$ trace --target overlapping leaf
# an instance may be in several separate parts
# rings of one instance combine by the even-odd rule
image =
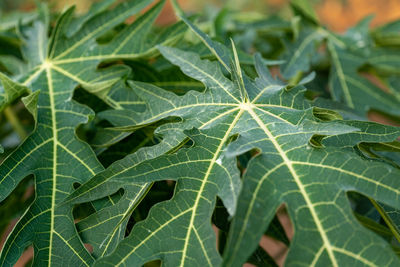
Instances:
[[[332,65],[330,81],[331,92],[334,100],[344,103],[351,108],[353,108],[362,112],[366,112],[371,109],[380,110],[389,114],[399,115],[398,110],[399,102],[397,98],[390,94],[384,91],[367,79],[359,74],[359,68],[366,64],[367,60],[358,54],[342,48],[329,41],[328,46],[332,59]]]
[[[148,39],[151,26],[163,4],[163,0],[105,44],[98,44],[96,40],[150,3],[149,0],[125,1],[111,11],[104,11],[112,2],[108,1],[92,9],[88,17],[72,22],[73,30],[69,24],[73,9],[68,9],[59,19],[49,40],[47,36],[48,32],[48,19],[45,14],[30,27],[25,27],[21,30],[26,42],[23,52],[31,69],[30,73],[19,78],[20,83],[36,93],[40,91],[37,106],[37,126],[34,132],[13,154],[8,157],[0,167],[0,200],[4,200],[24,177],[34,173],[36,187],[35,200],[15,227],[6,242],[0,256],[0,266],[12,266],[27,246],[34,245],[34,265],[39,266],[62,265],[89,266],[94,260],[84,247],[76,231],[72,215],[72,205],[58,205],[73,189],[73,183],[84,183],[87,179],[103,169],[89,146],[75,137],[75,128],[80,124],[85,123],[93,116],[93,112],[86,107],[71,100],[75,86],[80,85],[107,101],[107,90],[127,72],[118,66],[96,71],[99,62],[121,59],[132,59],[152,54],[155,50],[154,44],[167,43],[176,39],[182,31],[182,25],[173,25],[157,38]],[[80,29],[75,28],[79,23]]]
[[[293,28],[293,35],[298,38],[291,42],[287,42],[286,50],[283,57],[286,61],[281,68],[283,76],[288,79],[294,77],[299,74],[310,71],[314,62],[325,63],[317,60],[318,56],[322,58],[321,51],[327,50],[331,67],[330,71],[329,88],[333,100],[343,103],[361,113],[365,113],[372,109],[381,111],[389,114],[398,115],[399,100],[393,92],[383,90],[369,80],[364,76],[360,74],[360,70],[369,64],[374,70],[390,74],[397,73],[398,65],[396,60],[398,57],[398,49],[391,47],[377,47],[371,35],[369,28],[371,17],[366,18],[350,29],[343,35],[338,35],[327,30],[320,26],[316,18],[310,15],[310,10],[304,9],[296,3],[293,6],[296,12],[301,16],[302,20],[299,26]],[[385,27],[382,31],[378,30],[374,33],[385,32]],[[396,25],[397,24],[389,25],[387,30]],[[322,45],[325,41],[327,43],[326,47]],[[391,33],[393,36],[393,29]]]
[[[151,104],[143,114],[132,111],[111,111],[103,114],[123,129],[131,130],[167,117],[180,117],[182,122],[161,126],[157,132],[163,135],[166,141],[175,138],[175,147],[187,136],[194,142],[193,148],[181,148],[175,153],[139,163],[131,156],[117,162],[82,186],[67,199],[67,203],[89,201],[109,195],[133,183],[142,183],[170,179],[178,181],[174,198],[152,208],[147,219],[135,225],[129,237],[122,241],[111,255],[98,261],[98,266],[140,265],[155,259],[162,259],[164,266],[214,266],[223,262],[215,247],[215,238],[210,222],[216,196],[220,197],[231,215],[236,212],[223,264],[227,266],[241,266],[256,248],[259,239],[274,216],[276,208],[285,201],[295,225],[295,233],[287,263],[330,265],[338,266],[350,262],[361,264],[397,264],[398,260],[387,243],[375,235],[360,227],[350,210],[345,194],[349,190],[360,192],[394,207],[399,207],[398,170],[381,162],[369,162],[360,157],[351,147],[361,142],[386,142],[394,140],[399,134],[399,129],[366,122],[337,120],[337,114],[325,110],[315,109],[303,96],[304,86],[289,89],[280,82],[273,80],[258,58],[256,66],[260,78],[253,82],[243,75],[237,62],[228,71],[232,73],[232,81],[222,75],[219,63],[202,60],[195,54],[171,48],[161,47],[162,54],[174,64],[178,65],[185,74],[203,82],[207,88],[205,93],[190,92],[180,98],[151,84],[131,82],[132,86],[142,99]],[[235,157],[252,149],[260,149],[260,154],[252,160],[244,177],[244,185],[236,205],[240,185],[239,174],[235,166]],[[223,66],[227,66],[224,56],[217,54]],[[350,244],[359,241],[368,245],[358,247]]]
[[[281,71],[290,84],[272,78],[264,66],[272,62],[256,56],[255,70],[247,55],[213,41],[186,18],[181,18],[204,43],[190,47],[183,41],[185,51],[164,46],[173,44],[185,29],[182,22],[155,32],[150,27],[164,4],[162,0],[129,26],[122,23],[152,1],[148,0],[124,1],[112,11],[107,11],[114,1],[106,0],[94,5],[86,15],[74,19],[72,7],[63,13],[48,36],[50,22],[47,7],[41,5],[37,16],[28,17],[17,26],[22,45],[21,54],[25,60],[1,56],[2,69],[14,75],[13,80],[1,73],[0,110],[25,94],[23,102],[38,123],[35,131],[0,167],[0,200],[4,200],[25,176],[35,175],[35,199],[8,238],[0,255],[0,265],[12,266],[28,245],[34,246],[34,266],[71,265],[100,266],[138,266],[160,258],[164,266],[241,266],[246,261],[257,264],[276,264],[257,244],[268,227],[273,226],[276,209],[284,203],[293,222],[295,232],[286,261],[286,265],[339,266],[348,264],[398,266],[397,247],[392,241],[398,239],[399,181],[397,138],[400,132],[398,128],[361,121],[343,120],[338,113],[322,108],[331,105],[350,118],[360,118],[351,111],[363,114],[371,108],[397,115],[398,101],[396,47],[388,48],[398,26],[394,23],[369,33],[368,18],[342,36],[337,36],[322,27],[307,1],[292,1],[293,10],[303,19],[293,18],[291,31],[288,23],[279,22],[281,29],[277,35],[284,40],[291,34]],[[112,152],[120,147],[113,146],[128,136],[138,144],[133,153],[104,170],[89,145],[76,138],[76,127],[92,118],[94,111],[70,99],[78,85],[102,100],[112,109],[97,115],[114,125],[114,129],[104,129],[93,123],[85,128],[93,127],[98,132],[91,144],[97,153]],[[126,239],[125,235],[131,215],[155,181],[177,180],[173,198],[152,207],[147,218],[135,225]],[[330,60],[330,91],[333,99],[344,104],[306,100],[304,87],[315,75],[309,75],[302,79],[318,62],[317,72],[325,67],[326,59]],[[217,197],[221,199],[232,220],[228,240],[219,240],[218,250],[211,220]],[[376,207],[388,228],[352,210],[346,195],[350,191],[351,202],[354,195],[363,194]],[[368,67],[389,78],[389,92],[383,92],[360,75],[359,70]],[[89,201],[95,210],[76,224],[72,215],[73,204]],[[252,153],[241,180],[236,161]],[[160,142],[151,142],[136,131],[144,132],[156,128],[154,134]],[[274,56],[281,48],[257,39]],[[242,37],[249,52],[256,31]],[[165,59],[136,62],[131,60],[156,56],[160,50]],[[245,65],[254,81],[241,71],[241,63]],[[89,253],[82,243],[89,243],[94,251]],[[125,81],[127,77],[153,83]],[[77,183],[82,185],[73,193]],[[328,48],[321,47],[325,40]],[[151,147],[140,148],[151,143]]]

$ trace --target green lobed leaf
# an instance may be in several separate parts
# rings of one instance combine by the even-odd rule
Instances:
[[[289,212],[295,223],[295,237],[287,261],[308,264],[334,265],[349,260],[360,263],[386,262],[391,263],[399,261],[386,243],[373,234],[356,226],[357,222],[350,212],[350,206],[346,202],[345,193],[349,188],[368,195],[390,205],[398,206],[396,185],[398,170],[379,162],[367,162],[350,148],[362,141],[391,141],[399,135],[399,129],[383,126],[378,131],[369,122],[333,121],[322,121],[314,116],[312,104],[303,97],[304,87],[298,86],[289,90],[279,82],[273,80],[258,58],[256,66],[260,77],[253,82],[243,75],[243,84],[249,100],[241,100],[240,85],[224,77],[217,63],[202,60],[195,54],[171,48],[160,47],[162,54],[188,75],[203,82],[208,87],[205,93],[190,92],[179,98],[152,85],[136,82],[131,83],[142,99],[151,104],[147,112],[140,114],[130,111],[111,111],[103,114],[123,129],[130,130],[167,117],[181,117],[182,123],[168,124],[158,130],[165,138],[185,134],[194,142],[193,148],[181,148],[176,154],[166,155],[138,163],[131,160],[130,156],[114,164],[82,186],[67,199],[68,203],[88,201],[108,195],[129,184],[172,179],[178,181],[174,197],[169,201],[161,203],[152,208],[147,219],[135,225],[129,237],[122,241],[111,255],[99,260],[96,266],[140,265],[155,259],[161,259],[165,266],[190,265],[197,266],[214,266],[222,262],[215,248],[215,237],[209,222],[217,194],[222,200],[231,215],[237,207],[223,264],[227,266],[241,266],[257,246],[258,240],[272,219],[276,208],[283,202],[288,203]],[[235,202],[240,184],[234,157],[255,148],[259,149],[262,153],[251,161],[244,178],[244,187],[240,193],[238,206]],[[346,245],[359,240],[359,236],[364,236],[364,241],[371,245],[377,253],[361,253],[358,247]],[[313,148],[308,141],[316,134],[331,137],[322,148]],[[386,172],[382,179],[376,180],[378,176],[380,167]],[[240,138],[229,144],[231,137],[237,134]],[[323,177],[327,181],[319,184],[318,177]],[[345,234],[359,230],[356,236]],[[346,213],[341,213],[339,207],[346,209]],[[368,170],[359,174],[358,169]]]
[[[29,93],[31,91],[24,85],[19,83],[12,80],[4,74],[0,72],[0,80],[3,86],[0,90],[2,89],[3,92],[0,91],[0,111],[2,111],[6,106],[10,104],[18,98],[25,94]]]
[[[127,70],[121,71],[121,67],[114,67],[98,72],[96,68],[101,61],[114,61],[118,59],[132,59],[151,54],[155,50],[154,45],[160,43],[167,43],[177,38],[182,30],[182,26],[174,25],[158,38],[149,43],[146,38],[153,22],[164,3],[160,2],[106,44],[98,44],[95,40],[142,9],[152,1],[142,0],[140,1],[126,1],[110,11],[92,12],[87,19],[83,19],[81,28],[69,37],[65,36],[69,30],[73,8],[68,9],[58,20],[49,40],[47,42],[47,20],[42,17],[30,26],[24,26],[23,34],[36,45],[23,46],[24,55],[29,62],[31,69],[28,74],[18,79],[22,87],[16,87],[19,96],[23,93],[21,88],[28,88],[34,92],[34,97],[25,98],[28,109],[35,114],[35,104],[37,100],[37,126],[33,134],[13,153],[0,165],[0,200],[6,198],[23,178],[30,174],[34,174],[36,188],[34,201],[8,237],[0,256],[0,266],[13,266],[26,247],[34,245],[34,265],[39,266],[62,265],[90,266],[94,259],[85,248],[75,228],[72,213],[72,205],[59,206],[60,202],[73,190],[73,183],[83,183],[89,178],[103,169],[90,147],[75,136],[75,128],[80,124],[88,122],[94,115],[90,109],[71,100],[74,89],[79,85],[107,100],[107,95],[104,91],[119,80]]]
[[[358,69],[367,61],[359,55],[343,49],[329,41],[328,46],[333,62],[330,77],[330,86],[333,99],[336,101],[344,103],[349,107],[361,112],[366,112],[371,109],[381,110],[389,114],[398,115],[397,108],[399,104],[398,100],[390,94],[385,92],[362,76],[358,73]]]
[[[233,21],[216,21],[216,39],[232,37],[232,50],[206,35],[175,6],[182,22],[154,30],[152,26],[165,1],[160,1],[128,26],[123,22],[152,1],[148,0],[124,1],[110,11],[113,0],[105,0],[94,5],[85,16],[73,17],[73,7],[65,11],[54,24],[45,5],[40,5],[36,14],[20,21],[15,35],[11,30],[17,23],[6,24],[0,38],[0,44],[9,54],[0,56],[0,69],[13,76],[0,75],[3,86],[0,90],[0,110],[24,95],[22,101],[35,120],[36,129],[0,166],[0,202],[8,197],[28,174],[35,177],[35,198],[9,236],[0,255],[0,265],[12,266],[27,247],[32,245],[34,249],[33,265],[140,266],[159,260],[166,266],[241,266],[246,262],[261,266],[277,264],[258,244],[262,235],[270,235],[290,246],[285,265],[337,266],[348,265],[395,266],[399,264],[399,168],[398,145],[399,128],[366,121],[364,115],[371,109],[398,116],[397,24],[393,23],[370,32],[368,17],[339,37],[322,28],[308,1],[291,1],[292,7],[297,16],[290,22],[246,19],[252,23]],[[276,218],[276,209],[286,204],[294,229],[294,238],[289,241]],[[140,204],[155,182],[176,180],[173,198],[155,196],[161,192],[155,190]],[[236,39],[247,52],[259,49],[269,56],[279,56],[285,60],[265,60],[257,54],[254,64],[250,55],[235,49]],[[359,74],[366,69],[390,85],[384,92]],[[226,207],[224,226],[217,223],[219,239],[213,226],[217,200]],[[194,45],[191,40],[178,43],[185,30],[185,23],[203,43]],[[264,66],[280,64],[285,82],[275,79]],[[330,76],[329,88],[333,101],[320,99],[309,101],[316,95],[327,97],[326,88],[328,72]],[[374,215],[359,213],[358,206],[366,201]],[[96,115],[91,109],[72,100],[73,95],[98,113],[97,121],[86,124]],[[288,41],[288,36],[294,37],[283,54],[280,41]],[[311,93],[305,88],[317,75],[326,82],[312,82]],[[87,91],[88,98],[73,94],[78,86],[80,92]],[[83,245],[90,244],[94,251],[89,252]]]
[[[286,51],[284,57],[285,63],[281,66],[282,70],[282,74],[284,78],[288,79],[293,77],[299,72],[308,72],[310,69],[311,61],[323,39],[326,35],[324,31],[318,30],[305,30],[300,33],[298,38],[292,43],[287,43]]]

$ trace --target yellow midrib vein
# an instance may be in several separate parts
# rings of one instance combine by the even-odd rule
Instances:
[[[305,189],[303,184],[300,179],[300,178],[294,168],[291,160],[287,156],[285,152],[272,134],[269,130],[254,111],[252,106],[248,106],[247,110],[252,117],[266,134],[285,163],[294,179],[307,205],[319,232],[330,259],[334,267],[338,267],[338,264],[334,255],[332,246],[325,232],[321,222],[313,205]]]
[[[60,144],[58,141],[58,135],[57,124],[56,109],[54,99],[54,92],[52,74],[51,75],[52,68],[52,64],[50,61],[46,61],[42,64],[46,72],[46,76],[48,84],[48,91],[50,106],[52,124],[53,146],[53,162],[52,175],[53,177],[52,182],[51,209],[51,214],[49,245],[49,251],[48,266],[52,266],[51,257],[52,259],[53,238],[54,234],[60,235],[56,232],[54,228],[55,224],[54,220],[55,218],[56,194],[57,190],[57,162],[58,160],[57,149]],[[84,265],[89,266],[85,261],[85,260],[75,253],[81,260]],[[67,242],[67,246],[71,247]],[[72,251],[76,251],[73,248]]]
[[[117,267],[124,263],[128,258],[131,254],[135,253],[136,249],[143,245],[148,240],[153,236],[157,234],[165,225],[167,225],[178,218],[193,210],[193,208],[191,208],[189,209],[184,211],[177,215],[172,217],[162,225],[159,226],[156,231],[151,232],[149,236],[148,236],[144,239],[136,246],[124,257],[116,264],[115,263],[115,267]]]
[[[242,102],[234,96],[232,94],[229,90],[222,85],[220,81],[213,76],[208,73],[204,71],[200,68],[196,66],[192,63],[185,59],[176,55],[174,55],[176,59],[177,59],[185,63],[190,66],[194,69],[201,73],[213,81],[226,93],[235,101],[235,102],[240,103]]]
[[[138,204],[137,202],[138,198],[142,197],[142,195],[143,191],[148,190],[149,190],[148,185],[150,183],[145,183],[147,184],[143,185],[139,192],[136,194],[135,198],[132,199],[129,204],[129,208],[124,212],[122,217],[119,221],[118,223],[115,227],[101,255],[101,257],[105,256],[105,253],[107,253],[107,250],[117,231],[121,226],[122,222],[127,219],[130,214],[132,214],[134,210],[137,206]]]
[[[118,15],[109,21],[104,25],[100,27],[99,27],[91,33],[86,36],[74,44],[66,50],[61,53],[54,58],[56,59],[61,58],[67,55],[72,51],[74,51],[76,47],[80,47],[78,46],[80,45],[93,37],[98,33],[96,32],[101,32],[104,28],[118,20],[122,17],[131,12],[132,12],[132,9],[138,8],[135,6],[131,8],[130,8],[126,11]]]
[[[345,96],[347,104],[350,106],[348,107],[354,108],[354,104],[350,93],[348,85],[347,85],[345,76],[343,72],[342,66],[338,57],[338,55],[333,45],[328,42],[328,46],[331,53],[332,58],[336,67],[337,74]]]
[[[249,207],[246,212],[243,222],[244,226],[245,225],[240,232],[238,238],[237,237],[238,242],[235,243],[232,254],[235,255],[240,247],[241,243],[240,240],[242,239],[245,232],[244,229],[246,229],[251,214],[253,209],[253,207],[257,197],[258,197],[258,193],[260,190],[264,181],[269,177],[269,175],[273,173],[278,169],[284,165],[284,161],[270,170],[261,178],[259,183],[258,183],[256,188],[251,199]],[[227,265],[229,266],[233,259],[235,258],[231,257],[229,260]]]
[[[114,55],[118,53],[131,39],[133,35],[137,33],[143,26],[147,24],[147,22],[151,20],[152,17],[150,16],[143,21],[132,31],[129,34],[120,44],[113,52],[112,55]]]
[[[54,98],[54,93],[52,77],[51,72],[51,63],[48,63],[46,67],[46,74],[48,85],[48,90],[50,105],[52,125],[53,145],[53,170],[52,174],[53,178],[52,180],[53,184],[52,183],[51,209],[50,235],[49,240],[49,251],[48,266],[51,266],[52,250],[53,245],[54,223],[55,213],[54,215],[55,205],[56,190],[57,182],[57,149],[58,135],[56,121],[56,116]]]
[[[293,64],[301,55],[303,51],[306,47],[316,36],[320,34],[318,31],[315,31],[315,32],[311,34],[304,39],[299,47],[291,58],[291,59],[287,65],[286,64],[286,69],[291,66],[293,65]]]
[[[194,227],[194,222],[196,215],[197,208],[206,184],[213,168],[218,158],[223,147],[230,136],[230,134],[233,129],[243,113],[245,109],[240,109],[240,110],[230,125],[219,145],[214,155],[206,172],[200,188],[193,206],[192,214],[189,225],[188,229],[188,233],[186,236],[185,242],[182,254],[180,266],[184,266],[185,261],[186,257],[187,249],[191,233],[192,227]],[[210,261],[207,255],[205,255],[207,259],[210,267],[212,266]]]

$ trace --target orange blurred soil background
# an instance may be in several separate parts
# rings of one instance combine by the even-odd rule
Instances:
[[[400,0],[310,0],[314,5],[321,21],[331,29],[335,31],[342,32],[355,23],[367,15],[375,14],[375,18],[372,22],[372,26],[376,26],[400,18]],[[194,11],[201,11],[206,5],[211,4],[219,6],[226,4],[239,10],[257,11],[264,13],[282,12],[287,14],[289,13],[287,9],[289,0],[197,0],[179,0],[179,3],[183,6],[185,10]],[[60,10],[67,6],[75,4],[77,6],[77,10],[83,12],[89,8],[92,3],[99,0],[47,0],[55,9]],[[24,10],[31,10],[34,6],[34,0],[2,0],[5,7],[16,8]],[[159,22],[170,22],[174,20],[174,15],[170,6],[168,4]]]
[[[319,0],[314,1],[317,13],[323,24],[327,25],[331,29],[335,31],[342,32],[355,23],[364,17],[371,14],[375,14],[375,18],[372,22],[372,26],[376,26],[400,18],[400,0]],[[207,4],[212,3],[221,6],[225,3],[232,4],[229,6],[251,10],[261,10],[268,12],[280,10],[287,7],[289,0],[210,0],[206,1],[192,0],[179,0],[180,4],[187,10],[194,11],[199,11]],[[61,9],[67,5],[76,4],[79,10],[86,10],[93,1],[75,0],[49,0],[54,3],[56,8]],[[174,16],[172,10],[169,5],[164,12],[161,21],[166,22],[173,21]]]

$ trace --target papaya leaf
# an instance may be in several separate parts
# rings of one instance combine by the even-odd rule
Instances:
[[[106,44],[100,44],[96,40],[150,4],[151,0],[125,1],[111,10],[106,10],[109,1],[103,6],[98,6],[85,17],[81,17],[79,22],[72,20],[73,8],[67,9],[58,19],[49,39],[49,22],[45,13],[30,25],[23,25],[21,33],[28,42],[22,47],[23,55],[28,62],[31,69],[28,74],[17,77],[18,83],[9,83],[7,78],[2,78],[6,93],[3,98],[7,100],[22,95],[26,88],[35,93],[40,92],[37,99],[32,98],[26,99],[28,110],[36,111],[33,104],[37,103],[37,128],[0,166],[0,201],[4,200],[13,190],[23,178],[30,174],[35,175],[35,200],[16,225],[6,241],[0,256],[0,266],[12,266],[27,247],[32,244],[34,248],[34,265],[39,266],[50,266],[54,265],[67,266],[90,266],[93,262],[93,258],[85,248],[75,228],[71,205],[57,205],[72,191],[74,182],[81,184],[103,169],[89,145],[79,140],[75,134],[76,127],[80,124],[86,123],[95,115],[89,108],[72,100],[74,89],[79,85],[108,102],[108,89],[122,78],[127,69],[116,66],[98,71],[97,67],[102,62],[112,62],[123,59],[133,59],[153,55],[157,51],[155,45],[174,41],[182,31],[182,25],[176,24],[168,28],[157,38],[147,39],[153,23],[165,1],[161,1],[121,31]],[[81,28],[70,30],[78,24]]]
[[[394,125],[399,123],[399,23],[395,22],[370,30],[372,16],[368,16],[342,34],[334,33],[322,25],[309,0],[290,0],[294,16],[289,20],[273,16],[267,17],[259,13],[210,8],[205,16],[187,16],[176,0],[171,1],[179,22],[163,25],[158,18],[166,0],[103,0],[95,3],[86,14],[75,14],[73,6],[56,15],[43,3],[38,3],[36,11],[22,15],[18,13],[0,16],[0,108],[7,120],[0,119],[0,209],[4,214],[1,229],[16,220],[0,251],[0,266],[13,266],[29,246],[33,248],[32,266],[242,266],[246,263],[262,266],[279,266],[282,260],[260,242],[266,237],[283,243],[285,266],[400,266],[400,180],[400,128],[368,121],[369,114]],[[200,24],[193,18],[201,18]]]
[[[79,203],[104,197],[132,184],[164,180],[177,180],[176,191],[172,199],[154,206],[145,220],[136,224],[128,237],[119,244],[113,253],[97,261],[95,266],[141,265],[155,259],[162,259],[164,266],[215,266],[221,263],[226,266],[241,266],[257,247],[258,241],[273,218],[277,207],[286,202],[295,227],[295,235],[287,261],[306,264],[337,265],[347,262],[368,263],[394,263],[399,260],[388,244],[372,233],[357,226],[358,222],[351,212],[345,196],[346,190],[355,190],[389,205],[398,207],[398,170],[381,162],[366,161],[351,148],[360,142],[393,141],[399,134],[398,128],[357,121],[347,121],[337,120],[337,116],[314,115],[312,104],[303,95],[305,89],[302,85],[291,88],[271,78],[260,57],[256,57],[256,66],[259,76],[255,81],[250,80],[235,63],[231,69],[232,80],[223,76],[220,63],[200,59],[198,55],[173,48],[159,47],[162,54],[186,74],[202,82],[207,88],[204,93],[190,91],[180,98],[151,84],[136,82],[129,83],[148,104],[147,112],[139,113],[132,111],[110,111],[103,114],[124,130],[129,131],[167,117],[180,117],[182,122],[163,125],[156,131],[169,141],[174,137],[177,145],[187,136],[194,142],[193,147],[180,149],[175,153],[140,162],[133,160],[133,156],[127,156],[95,176],[66,199],[66,203]],[[223,262],[215,246],[215,236],[209,222],[214,208],[216,196],[220,198],[231,215],[235,214]],[[259,149],[259,155],[251,160],[245,175],[242,191],[235,157],[253,149]],[[359,240],[367,243],[376,254],[362,251],[362,247],[348,245]],[[323,137],[313,142],[315,134]],[[345,234],[357,231],[356,235]]]

